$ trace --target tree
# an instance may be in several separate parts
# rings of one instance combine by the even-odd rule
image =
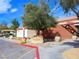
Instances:
[[[5,30],[9,29],[8,26],[1,24],[0,25],[0,30]]]
[[[43,8],[38,6],[36,6],[33,4],[27,4],[29,5],[25,6],[25,14],[23,18],[23,19],[27,21],[27,28],[31,28],[37,30],[37,35],[41,34],[40,33],[41,30],[43,34],[44,32],[44,31],[48,29],[50,27],[55,27],[57,23],[58,22],[56,22],[54,17],[48,15],[49,9],[48,5],[46,4],[44,4]],[[43,35],[44,40],[43,38],[44,42],[45,42],[45,39]]]
[[[79,8],[78,10],[79,4],[79,0],[60,0],[60,4],[64,10],[66,14],[67,13],[70,11],[73,11],[76,15],[78,18],[79,20]]]
[[[8,27],[8,23],[7,22],[3,20],[0,25],[0,30],[5,30],[10,29]]]
[[[70,11],[73,11],[76,15],[79,21],[79,0],[60,0],[60,4],[64,10],[66,14],[67,13]],[[79,26],[76,26],[77,30],[77,36],[79,36]]]
[[[18,21],[15,19],[12,21],[12,24],[11,29],[16,30],[19,26],[20,25]]]

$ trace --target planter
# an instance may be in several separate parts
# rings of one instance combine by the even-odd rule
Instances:
[[[61,41],[61,37],[60,36],[56,36],[55,38],[55,42],[60,42]]]
[[[75,35],[73,35],[72,38],[73,40],[77,40],[77,36]]]

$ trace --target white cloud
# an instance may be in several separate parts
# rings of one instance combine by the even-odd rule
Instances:
[[[16,8],[12,9],[11,10],[12,14],[13,13],[19,10]]]
[[[11,3],[10,5],[11,0],[0,0],[0,13],[4,13],[8,11],[8,9],[12,8],[11,7]]]

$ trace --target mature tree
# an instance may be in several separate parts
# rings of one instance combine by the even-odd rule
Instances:
[[[50,27],[55,27],[57,23],[56,24],[55,18],[48,15],[49,9],[48,5],[46,4],[44,4],[43,8],[39,6],[35,6],[34,4],[27,4],[29,5],[25,6],[25,14],[23,18],[23,19],[27,21],[27,28],[31,28],[37,30],[37,35],[41,34],[40,33],[41,30],[43,34],[44,32],[44,31],[48,29]],[[45,43],[45,38],[44,41]],[[43,38],[44,38],[44,37],[43,36]]]
[[[79,19],[79,0],[60,0],[60,4],[66,13],[69,11],[73,11],[77,16]]]
[[[67,13],[71,11],[73,11],[76,15],[79,21],[79,0],[60,0],[60,4],[64,10],[66,14]],[[76,26],[77,30],[77,34],[79,37],[79,26]]]
[[[12,21],[12,24],[11,29],[16,30],[19,26],[20,25],[18,21],[15,19]]]

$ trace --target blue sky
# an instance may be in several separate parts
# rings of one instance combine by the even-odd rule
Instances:
[[[15,18],[18,20],[21,25],[19,26],[22,26],[22,19],[21,18],[24,14],[24,7],[23,6],[28,3],[29,3],[29,0],[0,0],[0,23],[8,23],[6,24],[11,25],[11,21]],[[66,17],[66,16],[63,11],[61,7],[59,7],[53,15],[58,18],[61,18]],[[57,3],[57,0],[52,0],[49,2],[49,4],[51,11],[54,7],[55,3],[54,2],[56,1]],[[34,0],[32,1],[36,6],[38,4],[38,0]],[[75,14],[71,12],[71,15],[69,13],[69,16],[72,16]],[[45,1],[46,1],[47,0],[45,0]],[[68,16],[68,15],[67,14],[67,16]]]

